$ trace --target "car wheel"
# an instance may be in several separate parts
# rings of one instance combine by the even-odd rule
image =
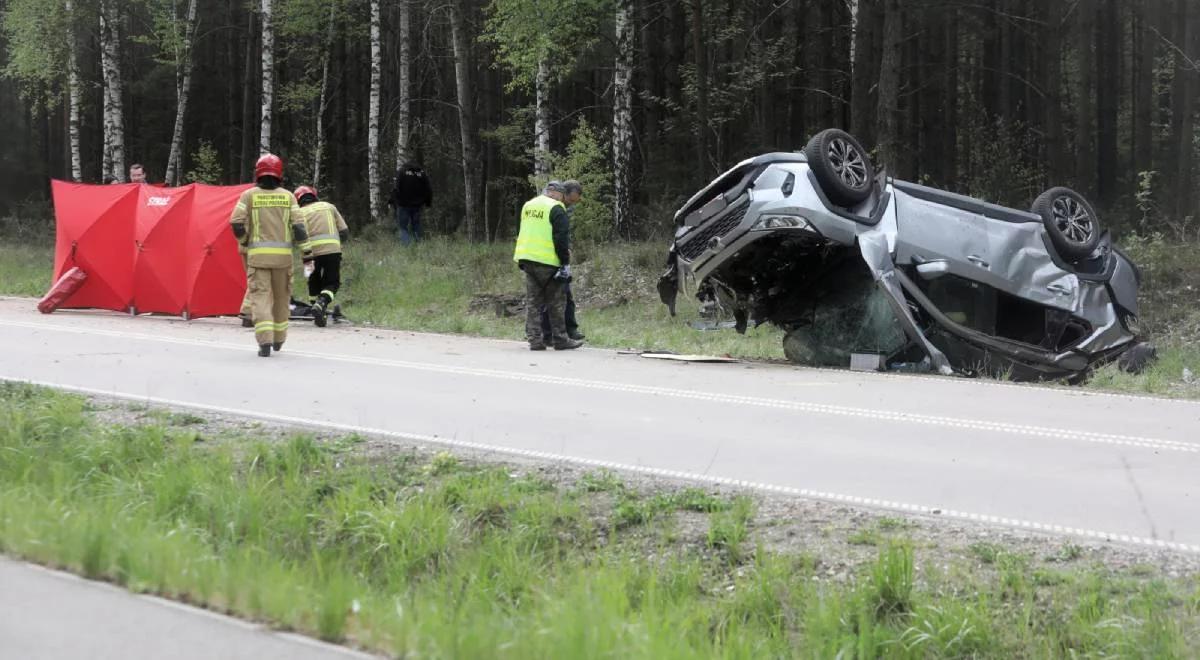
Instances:
[[[875,173],[866,151],[854,137],[840,129],[828,129],[817,134],[806,144],[805,153],[809,165],[826,195],[834,204],[846,207],[854,206],[866,200],[871,193]]]
[[[1052,243],[1060,256],[1069,261],[1078,261],[1091,255],[1099,243],[1101,235],[1101,228],[1097,214],[1089,202],[1081,195],[1065,187],[1055,187],[1046,191],[1035,200],[1032,206],[1032,211],[1041,217]]]

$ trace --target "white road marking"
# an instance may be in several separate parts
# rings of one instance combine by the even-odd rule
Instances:
[[[289,349],[288,354],[309,358],[355,364],[390,367],[430,372],[492,378],[545,385],[553,385],[709,402],[751,406],[807,413],[991,432],[1155,450],[1200,454],[1200,444],[1152,438],[940,416],[877,410],[862,408],[707,392],[528,373],[313,352]],[[42,331],[61,332],[248,352],[248,345],[208,340],[171,338],[148,334],[13,321],[0,321],[0,326],[28,328]]]
[[[393,443],[400,441],[423,443],[494,454],[509,455],[546,462],[573,464],[699,483],[707,483],[768,493],[882,509],[995,525],[1019,529],[1200,554],[1200,545],[1011,518],[956,510],[939,507],[742,480],[733,478],[637,465],[474,442],[442,437],[309,419],[242,409],[41,381],[0,376],[0,380],[23,383],[87,395],[101,396],[256,419],[293,426],[360,434],[377,437]]]

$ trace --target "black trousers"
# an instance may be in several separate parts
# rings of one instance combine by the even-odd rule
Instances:
[[[569,282],[563,285],[565,297],[565,327],[568,335],[575,333],[578,329],[578,322],[576,316],[576,306]],[[541,313],[542,332],[544,340],[548,343],[552,340],[552,329],[549,314],[544,307]]]
[[[340,263],[343,256],[339,253],[316,256],[313,260],[314,264],[314,271],[308,278],[308,291],[311,298],[317,298],[323,296],[327,297],[326,304],[332,303],[340,286]]]

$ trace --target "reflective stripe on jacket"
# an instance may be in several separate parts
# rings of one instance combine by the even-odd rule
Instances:
[[[566,209],[563,203],[544,195],[540,195],[525,204],[522,210],[520,228],[513,259],[518,262],[524,260],[558,267],[562,264],[555,250],[552,227],[550,219],[552,211],[556,206]]]
[[[339,211],[332,203],[318,201],[304,206],[301,210],[310,238],[301,246],[306,256],[318,256],[341,253],[341,247],[340,232],[347,230],[347,226]]]
[[[244,239],[248,266],[258,268],[288,268],[292,266],[296,226],[302,221],[298,204],[290,191],[280,188],[269,190],[256,187],[244,192],[235,205],[230,224],[246,226]]]

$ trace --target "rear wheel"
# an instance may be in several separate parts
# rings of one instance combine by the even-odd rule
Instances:
[[[870,196],[875,173],[866,151],[854,137],[840,129],[828,129],[817,134],[806,144],[805,153],[809,165],[826,195],[834,204],[846,207],[854,206],[863,202]]]
[[[1032,211],[1041,217],[1052,243],[1060,256],[1069,261],[1077,261],[1089,257],[1099,244],[1101,233],[1101,228],[1097,214],[1089,202],[1079,193],[1064,187],[1055,187],[1046,191],[1035,200],[1032,206]]]

